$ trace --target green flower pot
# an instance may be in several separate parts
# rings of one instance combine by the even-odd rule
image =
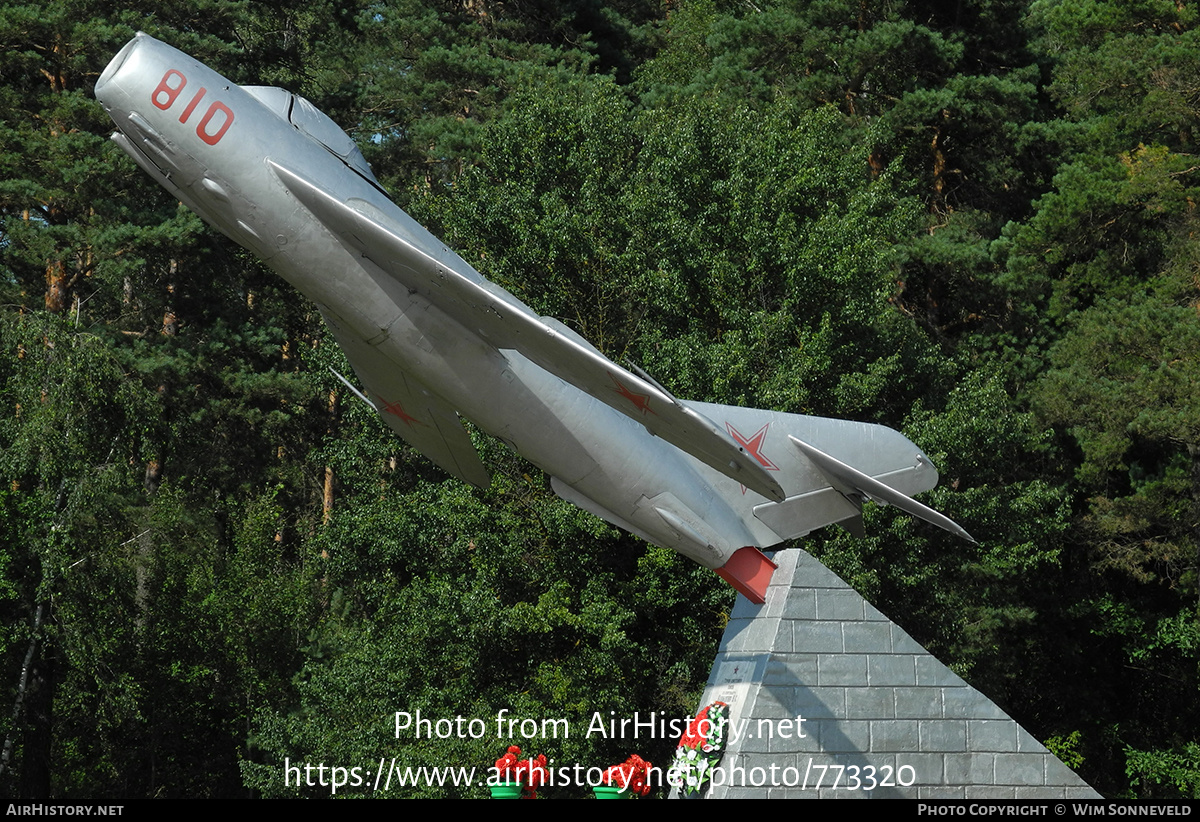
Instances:
[[[496,799],[518,799],[522,797],[523,786],[520,782],[506,782],[490,786],[491,798]]]
[[[626,792],[620,787],[608,785],[599,785],[591,787],[596,799],[617,799],[631,797],[635,795],[631,792]]]

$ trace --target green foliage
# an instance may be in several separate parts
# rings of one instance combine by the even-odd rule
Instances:
[[[604,3],[551,2],[528,5],[405,0],[368,6],[360,15],[358,25],[362,39],[344,48],[359,55],[350,68],[362,97],[354,127],[370,143],[366,150],[380,177],[402,191],[448,183],[480,156],[482,126],[491,121],[520,113],[523,103],[513,95],[530,88],[572,84],[592,70],[626,80],[635,59],[644,53],[648,21],[659,11],[643,0]]]
[[[579,733],[543,745],[560,764],[616,762],[631,753],[616,741],[582,734],[593,711],[691,713],[732,596],[710,573],[571,508],[498,443],[472,433],[496,481],[485,492],[464,488],[399,441],[327,371],[349,369],[312,308],[151,183],[106,138],[111,126],[90,91],[105,62],[138,27],[191,53],[238,82],[282,85],[306,95],[356,135],[381,178],[473,265],[617,360],[634,359],[681,396],[901,424],[943,473],[927,502],[961,521],[982,543],[968,547],[891,511],[868,507],[868,539],[823,534],[803,543],[1111,796],[1196,797],[1197,771],[1197,347],[1195,10],[1168,0],[987,0],[976,2],[643,3],[319,2],[5,5],[0,17],[0,369],[0,729],[12,755],[0,768],[4,794],[16,797],[328,795],[283,785],[281,762],[489,765],[512,739],[397,739],[393,715],[566,718]],[[670,741],[637,752],[662,762]],[[480,795],[448,786],[421,795]]]
[[[939,367],[933,350],[887,306],[894,256],[889,244],[908,224],[910,202],[895,191],[888,176],[873,180],[863,173],[866,149],[848,141],[837,116],[829,110],[805,113],[783,102],[760,112],[698,97],[667,109],[636,113],[612,85],[597,83],[533,96],[497,130],[480,170],[463,178],[452,196],[431,202],[430,211],[469,260],[545,314],[566,318],[585,338],[618,359],[632,355],[653,372],[673,374],[673,386],[683,396],[792,409],[839,406],[852,413],[897,403],[895,372],[905,367],[933,377]]]
[[[327,615],[309,637],[306,663],[296,678],[299,702],[290,712],[261,713],[254,742],[266,764],[244,764],[246,782],[267,795],[329,795],[329,787],[284,787],[278,763],[282,760],[375,763],[381,755],[401,769],[442,764],[477,766],[481,772],[512,742],[566,764],[595,764],[627,755],[624,742],[586,734],[594,713],[627,715],[630,706],[685,716],[715,650],[715,631],[732,598],[703,571],[665,549],[640,547],[573,508],[514,478],[492,487],[500,497],[482,501],[449,489],[439,505],[416,504],[410,498],[360,524],[375,537],[361,542],[367,555],[389,550],[388,528],[404,527],[409,550],[371,574],[363,571],[386,556],[362,556],[354,566],[323,578],[331,593]],[[426,717],[484,719],[487,731],[479,738],[418,738],[415,725],[397,733],[395,711]],[[537,733],[537,740],[497,733],[495,719],[503,709],[516,719],[567,719],[570,736]],[[394,786],[379,796],[486,796],[480,783],[473,788]],[[416,562],[412,549],[425,545],[424,576],[395,584],[401,561]],[[672,743],[667,739],[642,751],[663,759]],[[504,503],[511,494],[520,494],[521,504]],[[334,521],[357,516],[353,506]]]
[[[1191,68],[1195,61],[1195,11],[1177,3],[1154,0],[1143,2],[1109,2],[1105,0],[1072,0],[1068,2],[1034,2],[1030,20],[1043,39],[1044,48],[1058,58],[1049,92],[1061,103],[1068,116],[1082,124],[1079,135],[1091,149],[1110,152],[1129,149],[1138,142],[1157,142],[1181,148],[1192,147],[1196,112]]]
[[[1091,498],[1091,513],[1084,521],[1103,566],[1116,568],[1144,581],[1160,579],[1182,587],[1181,595],[1193,597],[1196,590],[1194,467],[1200,439],[1200,414],[1195,395],[1200,348],[1194,309],[1150,299],[1131,305],[1105,304],[1083,313],[1052,355],[1054,365],[1036,391],[1040,407],[1047,419],[1065,425],[1083,451],[1077,478]]]
[[[1077,770],[1084,764],[1085,758],[1077,751],[1081,735],[1077,730],[1063,736],[1057,736],[1046,740],[1045,744],[1048,750],[1052,753],[1065,765],[1073,770]]]
[[[996,699],[1015,688],[1029,671],[1011,658],[1055,595],[1062,542],[1070,511],[1065,490],[1030,471],[1030,456],[1047,453],[1047,438],[1028,413],[1017,413],[996,374],[975,372],[950,393],[944,410],[932,411],[917,406],[904,429],[922,447],[941,471],[941,486],[928,496],[928,503],[952,517],[982,542],[970,546],[903,516],[874,511],[865,541],[839,535],[819,547],[819,557],[928,647]]]
[[[1160,147],[1137,146],[1125,155],[1090,159],[1067,166],[1055,179],[1056,190],[1042,198],[1036,215],[1018,229],[1014,228],[1008,262],[1008,277],[1025,304],[1024,311],[1041,310],[1060,323],[1075,311],[1087,308],[1104,297],[1116,301],[1134,300],[1156,284],[1152,275],[1162,269],[1175,249],[1178,232],[1191,226],[1193,189],[1189,159]]]
[[[1181,751],[1141,751],[1127,749],[1127,771],[1132,783],[1144,795],[1159,793],[1152,786],[1161,786],[1173,792],[1174,796],[1186,799],[1200,798],[1200,745],[1191,742]]]

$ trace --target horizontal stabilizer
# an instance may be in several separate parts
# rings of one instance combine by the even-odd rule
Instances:
[[[447,251],[440,260],[414,244],[403,226],[371,203],[355,199],[345,204],[296,173],[272,162],[272,168],[289,191],[346,247],[364,256],[412,292],[420,295],[465,328],[498,349],[513,349],[540,367],[643,425],[647,430],[705,464],[767,498],[781,501],[786,497],[778,482],[726,431],[703,414],[663,392],[659,387],[608,360],[595,348],[543,320],[505,290],[487,281],[460,259]]]
[[[968,532],[952,520],[929,507],[850,466],[794,436],[788,436],[789,440],[823,473],[834,489],[846,498],[868,498],[878,503],[889,504],[971,542],[977,542]]]

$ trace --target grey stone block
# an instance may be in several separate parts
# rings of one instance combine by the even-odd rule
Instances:
[[[881,780],[887,779],[899,785],[922,786],[942,786],[948,784],[945,775],[945,761],[947,754],[941,753],[909,752],[901,752],[894,755],[889,772],[880,771],[878,777]]]
[[[927,687],[945,686],[950,687],[967,687],[966,683],[956,674],[931,655],[925,653],[916,657],[916,681],[918,686]]]
[[[770,739],[766,737],[759,737],[751,733],[746,733],[739,742],[739,747],[742,752],[748,754],[771,754]]]
[[[791,584],[794,587],[822,589],[826,588],[849,589],[848,585],[820,562],[806,552],[797,551],[798,556],[796,562]]]
[[[849,720],[835,723],[831,722],[823,724],[820,735],[820,749],[828,753],[855,753],[870,750],[871,742],[871,725],[870,721],[854,720]]]
[[[1025,787],[1016,787],[1014,790],[1014,797],[1019,800],[1045,800],[1049,801],[1065,799],[1065,789],[1060,786],[1049,786]]]
[[[965,799],[965,789],[960,786],[920,786],[918,790],[918,798],[925,800],[960,800]]]
[[[826,621],[807,620],[792,622],[792,647],[796,652],[813,653],[842,653],[845,649],[843,638],[843,623],[839,621]]]
[[[995,782],[995,754],[987,753],[964,753],[962,754],[946,754],[943,761],[945,785],[989,785]]]
[[[885,622],[863,622],[842,622],[845,651],[852,653],[871,653],[883,654],[892,653],[893,647],[891,625]]]
[[[981,785],[979,786],[968,786],[965,790],[965,799],[973,799],[1012,800],[1017,798],[1015,788],[989,785]]]
[[[1017,739],[1019,728],[1012,720],[968,720],[968,745],[972,751],[1013,752],[1017,750]]]
[[[914,656],[906,655],[873,655],[868,657],[868,684],[873,687],[886,686],[910,686],[916,684],[915,661]]]
[[[892,689],[895,696],[896,718],[919,719],[941,719],[943,714],[941,689],[935,688],[926,688],[905,686]]]
[[[897,718],[895,701],[893,689],[882,687],[852,687],[845,690],[847,716],[866,719],[884,719]]]
[[[817,618],[823,620],[845,620],[862,621],[864,614],[864,600],[856,593],[849,589],[817,589],[816,596]]]
[[[894,773],[896,762],[896,754],[892,752],[877,752],[872,750],[863,752],[860,757],[862,767],[871,766],[877,770],[887,768],[889,773]]]
[[[919,723],[915,720],[872,720],[871,724],[871,750],[877,752],[914,752],[919,750]]]
[[[818,654],[818,685],[824,687],[832,686],[851,687],[859,687],[867,682],[867,664],[868,656],[859,654],[823,654]]]
[[[776,635],[778,631],[778,620],[731,619],[727,625],[719,651],[723,653],[770,652],[776,645]],[[786,640],[787,647],[781,650],[790,651],[791,638],[789,630]]]
[[[778,773],[783,767],[770,754],[763,753],[759,754],[749,754],[744,757],[742,764],[745,773],[739,778],[735,772],[734,777],[742,779],[746,785],[756,787],[764,787],[772,784],[771,777],[772,772]]]
[[[822,749],[819,738],[820,734],[819,727],[820,720],[806,720],[803,724],[804,736],[787,738],[778,735],[769,740],[769,750],[776,754],[793,753],[800,755],[819,753]],[[832,723],[836,720],[827,720]]]
[[[817,654],[792,653],[794,654],[773,654],[767,661],[763,682],[764,687],[779,686],[804,686],[815,685],[817,681]]]
[[[1012,720],[1003,713],[1000,708],[973,688],[967,687],[960,688],[943,688],[943,701],[944,717],[949,718],[978,719],[1003,719]]]
[[[967,750],[967,734],[966,723],[961,720],[920,720],[920,738],[919,749],[923,751],[942,751],[955,752]]]
[[[736,740],[732,731],[722,771],[728,773],[727,782],[714,788],[711,797],[862,798],[1099,798],[1095,793],[990,701],[921,648],[913,639],[809,555],[796,549],[775,555],[780,566],[761,608],[738,599],[704,701],[718,692],[736,695],[740,734]],[[792,783],[826,770],[823,787]],[[867,768],[875,768],[879,786],[868,791]],[[840,785],[832,788],[830,766],[839,765]],[[734,665],[739,688],[720,687],[733,673]],[[796,715],[804,717],[802,738],[797,731]]]
[[[996,755],[996,774],[995,783],[1005,785],[1043,785],[1045,772],[1044,761],[1045,757],[1036,754],[1004,753]]]
[[[1028,753],[1049,753],[1045,746],[1026,731],[1018,726],[1017,747],[1017,752]]]
[[[808,721],[844,719],[846,715],[845,689],[838,687],[807,687],[792,689],[785,704],[786,710],[785,717],[802,716]]]
[[[759,607],[759,611],[753,618],[777,619],[781,617],[789,595],[789,589],[785,586],[769,586],[764,598],[765,602]]]
[[[781,618],[785,620],[813,620],[817,619],[816,600],[816,591],[812,589],[805,589],[793,588],[789,592],[782,609]],[[739,599],[740,602],[744,597]]]
[[[758,689],[752,712],[743,711],[735,729],[731,729],[730,734],[740,733],[740,728],[757,718],[778,719],[793,717],[796,713],[794,705],[797,700],[796,691],[807,691],[807,688],[774,687],[769,689],[765,688]],[[732,735],[729,740],[734,741]]]

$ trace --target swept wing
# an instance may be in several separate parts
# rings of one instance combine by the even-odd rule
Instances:
[[[456,256],[451,265],[440,261],[405,238],[402,226],[388,226],[388,215],[366,201],[342,202],[296,173],[272,161],[272,169],[291,193],[344,245],[367,258],[404,285],[498,349],[513,349],[549,372],[644,425],[653,434],[769,499],[782,500],[786,497],[778,482],[718,425],[647,380],[614,364],[598,351],[539,317],[509,293],[480,277]],[[470,270],[470,276],[458,268]]]

